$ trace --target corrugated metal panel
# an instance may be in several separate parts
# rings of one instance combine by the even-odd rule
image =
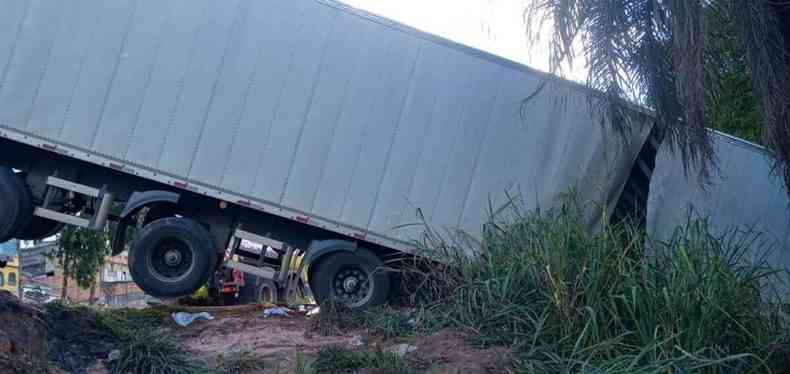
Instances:
[[[163,32],[174,10],[170,8],[177,2],[168,2],[164,4],[157,0],[140,0],[128,31],[112,83],[108,93],[100,121],[100,125],[92,145],[96,151],[118,158],[124,158],[132,143],[134,132],[147,91],[152,81],[153,70],[162,44]]]
[[[66,143],[94,150],[94,142],[103,124],[99,122],[105,107],[112,83],[115,79],[117,70],[137,6],[137,2],[130,0],[123,1],[103,2],[93,5],[101,8],[93,30],[91,40],[83,57],[81,70],[71,96],[70,102],[63,125],[58,138]],[[111,139],[109,143],[113,146],[121,146],[123,139]],[[59,63],[52,60],[53,65]]]
[[[288,218],[303,214],[323,222],[315,224],[334,230],[409,240],[420,232],[416,227],[394,230],[396,226],[417,221],[417,208],[431,224],[479,231],[490,198],[496,205],[505,201],[505,190],[520,191],[529,207],[554,204],[556,196],[571,186],[581,187],[581,197],[613,203],[645,134],[635,133],[632,144],[621,144],[597,124],[587,104],[586,91],[566,82],[550,86],[524,109],[521,102],[541,83],[542,77],[525,67],[326,1],[189,0],[47,1],[8,1],[8,12],[0,15],[0,66],[4,75],[0,92],[0,125],[54,141],[79,158],[108,157],[131,171],[167,181],[187,182],[203,193],[241,200]]]
[[[24,13],[17,13],[21,18],[14,42],[11,48],[1,79],[2,84],[0,88],[0,122],[12,124],[20,128],[24,128],[30,116],[34,100],[38,93],[42,78],[46,72],[53,43],[60,28],[64,13],[60,10],[64,3],[60,2],[30,0]]]
[[[124,158],[147,167],[157,168],[161,157],[168,132],[175,118],[178,98],[183,90],[186,75],[192,56],[192,51],[201,47],[196,45],[195,36],[206,15],[208,0],[182,0],[178,1],[159,2],[173,6],[169,9],[163,7],[162,12],[168,12],[168,23],[164,28],[156,52],[155,64],[148,73],[138,79],[147,80],[145,94],[141,105],[129,110],[137,110],[137,120]]]

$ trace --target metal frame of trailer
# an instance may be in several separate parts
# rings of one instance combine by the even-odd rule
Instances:
[[[235,269],[245,274],[249,274],[264,280],[273,282],[275,289],[266,292],[274,292],[266,302],[289,302],[297,288],[305,265],[304,261],[297,261],[297,266],[292,266],[297,258],[303,258],[305,250],[271,238],[243,231],[240,224],[234,231],[226,246],[226,253],[220,268],[219,274],[223,273],[222,269]],[[46,181],[47,185],[43,204],[32,212],[36,216],[91,230],[103,230],[109,220],[111,207],[114,201],[113,195],[104,188],[98,189],[56,177],[51,175]],[[48,208],[57,189],[84,196],[95,201],[96,212],[89,218],[58,212]],[[263,245],[263,251],[259,254],[248,253],[239,249],[243,240]],[[275,266],[265,263],[266,248],[273,248],[279,255],[279,265]],[[217,289],[222,289],[224,279],[215,279]]]
[[[415,253],[415,248],[410,244],[400,240],[390,238],[362,229],[270,202],[257,199],[213,186],[209,186],[176,176],[97,153],[61,143],[29,133],[22,132],[0,123],[0,138],[6,138],[38,148],[109,168],[136,176],[162,183],[181,189],[201,194],[244,207],[279,216],[293,221],[346,235],[352,238],[377,244],[408,253]],[[57,220],[66,223],[72,223],[67,221]]]

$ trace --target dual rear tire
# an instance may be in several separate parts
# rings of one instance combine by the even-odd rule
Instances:
[[[392,283],[390,273],[386,270],[382,261],[372,252],[363,248],[358,248],[353,251],[342,251],[330,253],[318,259],[311,267],[309,281],[313,294],[319,303],[334,302],[344,305],[352,309],[364,309],[384,304],[389,300]]]
[[[22,179],[9,168],[0,168],[0,242],[4,242],[14,238],[18,238],[28,226],[33,217],[33,205],[29,189]]]
[[[64,227],[62,223],[39,217],[33,215],[33,203],[30,189],[20,175],[15,173],[10,168],[0,168],[0,242],[4,242],[13,238],[23,240],[41,240],[55,235]]]
[[[144,227],[139,233],[129,252],[129,264],[131,276],[137,285],[146,293],[152,296],[163,298],[173,298],[192,294],[205,284],[216,268],[217,254],[213,246],[214,242],[208,230],[194,220],[180,217],[169,217],[156,220]]]

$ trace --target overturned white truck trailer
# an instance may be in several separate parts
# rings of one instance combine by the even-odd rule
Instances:
[[[266,291],[283,292],[292,257],[305,254],[311,288],[319,300],[335,298],[359,308],[386,301],[392,284],[389,274],[376,270],[386,255],[414,252],[411,240],[419,237],[418,210],[429,225],[480,232],[489,202],[504,203],[506,190],[519,192],[529,207],[554,205],[559,194],[575,187],[580,197],[614,209],[651,125],[648,117],[634,111],[636,120],[646,122],[626,138],[614,135],[589,106],[587,89],[567,82],[554,82],[524,106],[523,102],[547,77],[526,67],[331,1],[315,0],[4,0],[0,20],[0,174],[0,242],[10,238],[33,239],[53,235],[66,223],[101,230],[108,221],[117,223],[114,251],[129,250],[131,272],[138,285],[149,294],[166,298],[189,294],[228,267],[258,276]],[[239,250],[238,239],[248,239],[275,248],[274,258]],[[138,227],[133,243],[126,244],[128,227]],[[590,212],[590,225],[595,226],[602,212]]]
[[[764,148],[741,139],[717,132],[712,132],[719,164],[710,179],[703,184],[695,178],[686,178],[681,160],[666,146],[659,147],[650,184],[650,191],[647,203],[646,229],[656,240],[670,240],[677,227],[685,225],[689,219],[705,219],[713,235],[724,238],[724,244],[741,252],[754,262],[772,267],[777,273],[766,280],[766,298],[790,301],[790,201],[781,176],[774,173],[774,160],[769,151]]]

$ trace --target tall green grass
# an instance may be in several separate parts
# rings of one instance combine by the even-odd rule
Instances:
[[[511,347],[518,357],[517,366],[520,371],[533,373],[754,373],[781,372],[790,366],[790,345],[788,323],[779,310],[765,301],[766,281],[776,274],[774,270],[755,259],[749,249],[756,234],[739,232],[723,237],[713,237],[705,220],[691,220],[666,243],[650,242],[642,230],[628,223],[607,223],[595,234],[590,233],[581,207],[570,200],[557,209],[525,213],[512,207],[507,209],[507,219],[497,214],[485,228],[481,244],[458,232],[448,235],[429,229],[422,242],[427,257],[441,261],[415,259],[405,265],[404,284],[416,302],[426,304],[446,325],[465,330],[480,345],[503,345]]]

